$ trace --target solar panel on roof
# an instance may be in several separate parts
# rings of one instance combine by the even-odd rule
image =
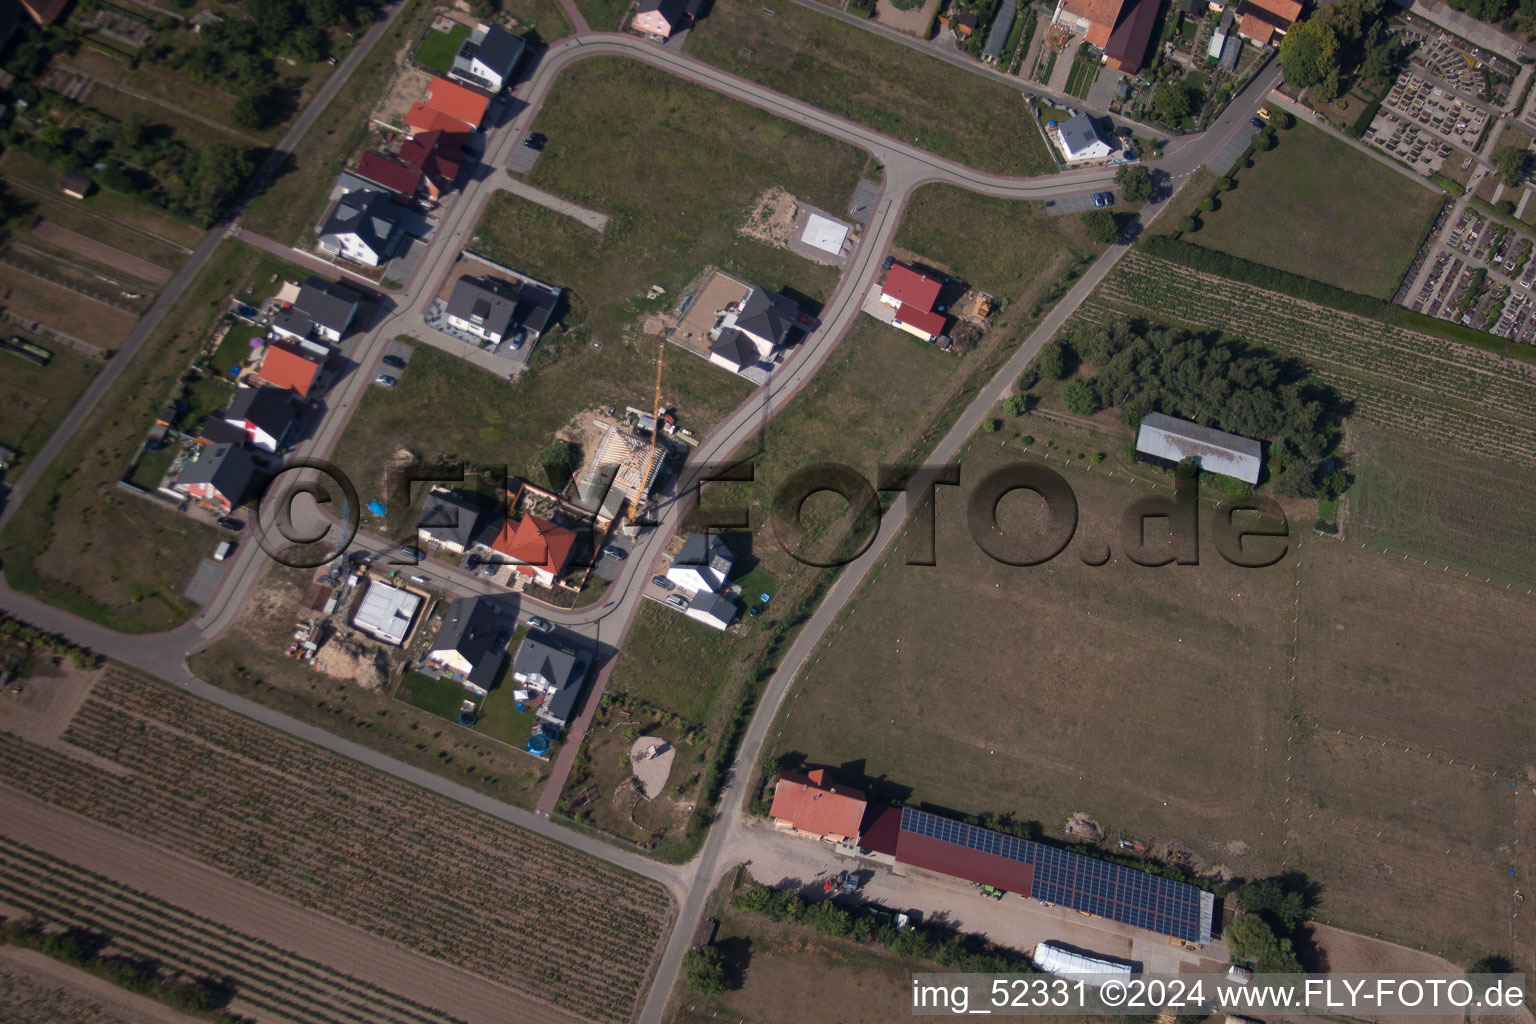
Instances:
[[[1031,897],[1189,941],[1208,941],[1209,922],[1201,920],[1208,894],[1186,884],[1072,852],[974,826],[910,808],[902,808],[900,830],[1033,867]]]

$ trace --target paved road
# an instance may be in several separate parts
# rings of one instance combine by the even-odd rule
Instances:
[[[524,181],[509,174],[503,169],[498,169],[493,176],[492,183],[496,188],[509,192],[554,211],[573,218],[600,233],[605,230],[609,219],[607,214],[587,208],[533,186]]]
[[[753,442],[759,430],[819,370],[860,311],[860,300],[877,276],[906,202],[923,183],[942,182],[1006,198],[1051,199],[1110,187],[1113,169],[1097,168],[1026,179],[980,173],[644,41],[621,35],[587,34],[551,46],[519,93],[527,107],[492,139],[485,161],[498,169],[525,132],[559,74],[574,61],[601,56],[634,58],[866,150],[884,165],[882,190],[842,281],[823,311],[823,326],[803,343],[760,389],[702,441],[683,473],[676,499],[659,503],[657,526],[641,535],[603,604],[573,612],[540,610],[543,614],[607,647],[617,648],[633,620],[652,564],[678,525],[700,465],[722,461]],[[242,545],[217,593],[192,621],[176,630],[150,637],[119,635],[8,589],[0,590],[5,607],[20,617],[179,685],[219,705],[664,883],[682,903],[681,921],[671,937],[641,1019],[658,1022],[704,899],[719,872],[722,849],[743,839],[740,804],[776,710],[800,670],[858,584],[894,540],[910,502],[901,494],[866,555],[846,569],[792,646],[752,721],[721,805],[725,827],[713,829],[700,857],[684,869],[660,865],[404,764],[197,680],[184,668],[184,657],[227,629],[259,579],[266,560],[254,542]],[[353,365],[332,388],[318,432],[294,454],[320,456],[332,451],[391,336],[419,321],[421,308],[438,289],[494,191],[484,181],[471,184],[443,219],[419,271],[399,302],[353,344]],[[965,411],[937,446],[931,464],[952,458],[1017,375],[1126,251],[1117,245],[1098,260]],[[1243,127],[1279,74],[1263,71],[1205,134],[1174,144],[1158,166],[1176,183],[1189,175]],[[183,290],[219,236],[213,232],[161,300]],[[81,409],[88,412],[116,374],[100,378]],[[34,466],[39,474],[64,441],[55,437]],[[434,567],[433,571],[473,590],[455,572]],[[926,481],[919,479],[910,494],[921,494]],[[1155,216],[1162,206],[1154,204],[1143,217]]]

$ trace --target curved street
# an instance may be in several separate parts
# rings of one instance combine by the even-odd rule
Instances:
[[[924,184],[943,183],[1002,198],[1042,200],[1111,187],[1113,168],[1092,168],[1026,179],[980,173],[636,37],[586,32],[552,45],[514,95],[523,105],[492,137],[483,162],[500,169],[520,144],[558,77],[572,63],[596,56],[637,60],[865,150],[884,167],[880,196],[847,270],[822,312],[823,326],[806,339],[754,394],[703,439],[681,475],[675,499],[663,503],[657,526],[641,535],[602,604],[574,611],[535,606],[539,614],[609,650],[617,649],[639,608],[652,565],[679,525],[699,465],[723,462],[744,448],[820,369],[860,312],[861,300],[879,274],[907,201]],[[899,532],[911,495],[922,494],[923,480],[898,497],[869,550],[842,574],[788,651],[758,707],[736,759],[718,821],[699,856],[683,867],[663,865],[547,820],[552,796],[537,814],[502,803],[202,682],[186,671],[185,657],[218,637],[233,621],[266,568],[266,557],[257,543],[242,544],[217,592],[189,623],[165,633],[141,636],[119,634],[1,586],[0,604],[16,616],[172,683],[225,708],[663,883],[679,902],[679,913],[640,1019],[659,1021],[706,896],[725,867],[721,852],[748,843],[742,808],[745,791],[779,704],[835,617]],[[354,341],[354,366],[329,395],[327,412],[315,434],[292,454],[321,459],[335,448],[390,339],[415,324],[470,236],[495,188],[479,180],[468,184],[441,223],[410,287],[392,296],[398,304]],[[1127,250],[1116,244],[1099,258],[961,414],[927,461],[938,465],[950,460],[1021,371]],[[0,522],[10,515],[171,306],[225,233],[214,230],[19,481]],[[1156,166],[1172,188],[1233,141],[1279,78],[1278,67],[1263,68],[1207,132],[1172,143]],[[556,793],[582,736],[577,728],[557,765],[550,793]],[[434,565],[433,574],[463,591],[486,589]],[[313,104],[283,143],[291,147],[321,108]],[[327,86],[339,88],[350,68],[342,67]],[[346,60],[353,67],[368,47],[360,44]],[[1143,210],[1144,221],[1161,211],[1161,199]],[[375,40],[400,8],[368,33]],[[591,705],[605,681],[600,677],[586,698]]]

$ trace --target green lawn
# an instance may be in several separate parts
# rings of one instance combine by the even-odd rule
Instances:
[[[179,427],[185,432],[194,432],[203,422],[208,415],[225,407],[234,396],[236,388],[225,379],[211,376],[204,376],[185,387],[185,397],[189,408]]]
[[[301,275],[299,270],[239,243],[226,241],[139,352],[94,412],[79,423],[72,437],[0,535],[0,559],[9,585],[88,619],[123,632],[158,632],[179,625],[196,609],[181,596],[185,583],[218,538],[213,530],[158,503],[127,495],[114,488],[153,421],[154,412],[171,396],[174,383],[206,339],[227,297],[252,284],[260,291],[272,287],[271,277]]]
[[[250,340],[264,336],[265,332],[264,328],[237,320],[226,334],[211,358],[213,367],[220,376],[227,375],[231,367],[242,366],[252,351]]]
[[[465,699],[474,699],[473,694],[456,681],[445,677],[436,679],[413,670],[403,676],[396,693],[398,699],[430,713],[457,723],[462,703]]]
[[[1219,209],[1203,216],[1203,227],[1185,240],[1378,298],[1390,298],[1443,199],[1437,192],[1311,126],[1300,124],[1278,135],[1279,145],[1269,152],[1255,154],[1253,168],[1238,171],[1236,188],[1219,196]]]
[[[168,445],[157,451],[146,451],[142,454],[129,477],[129,482],[145,491],[154,491],[158,486],[173,462],[176,454],[175,445]]]
[[[429,30],[414,54],[414,60],[441,75],[448,71],[463,42],[469,36],[470,26],[456,22],[449,31]]]
[[[592,29],[599,31],[615,31],[620,27],[623,17],[631,5],[629,0],[576,0],[577,7]]]
[[[503,0],[500,6],[501,11],[512,16],[516,21],[515,29],[518,33],[531,35],[550,43],[572,34],[573,29],[559,0]]]
[[[39,448],[58,427],[75,402],[101,368],[100,363],[54,343],[25,334],[26,339],[40,344],[54,352],[48,366],[39,366],[10,353],[0,353],[0,444],[14,449],[22,460]],[[19,332],[7,327],[6,336]]]
[[[1051,171],[1053,164],[1021,94],[1009,86],[920,53],[870,32],[793,3],[772,5],[770,17],[761,4],[718,2],[690,33],[685,49],[689,55],[894,137],[982,171],[1027,175]]]
[[[857,150],[638,63],[613,57],[584,60],[561,74],[533,126],[551,138],[531,177],[534,183],[608,214],[611,220],[602,236],[574,220],[501,193],[479,226],[474,244],[510,264],[571,288],[587,312],[593,338],[612,339],[635,320],[633,302],[654,282],[674,294],[711,263],[753,282],[798,293],[815,305],[828,298],[837,284],[836,270],[737,234],[758,194],[778,184],[816,205],[835,211],[846,208],[866,158]]]

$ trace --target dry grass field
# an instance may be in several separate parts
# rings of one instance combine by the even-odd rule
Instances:
[[[132,313],[98,302],[84,295],[7,265],[0,265],[0,306],[25,319],[40,321],[45,327],[61,331],[104,350],[114,350],[129,334],[138,319]]]
[[[339,756],[330,754],[155,682],[110,670],[77,714],[63,740],[125,769],[118,775],[17,738],[0,746],[0,779],[11,786],[335,919],[517,991],[522,1006],[541,1002],[595,1021],[626,1022],[634,1012],[670,916],[668,896],[660,886]]]
[[[1238,570],[1215,555],[1206,525],[1199,566],[1138,567],[1119,549],[1117,517],[1148,489],[1105,476],[1122,463],[1117,453],[1097,467],[1070,456],[1080,518],[1076,539],[1062,555],[1042,567],[1012,568],[988,560],[967,535],[964,496],[940,492],[937,568],[913,568],[888,560],[876,571],[788,702],[769,753],[799,752],[812,762],[838,766],[878,795],[969,813],[1007,811],[1058,836],[1068,815],[1083,810],[1114,832],[1184,847],[1207,869],[1252,877],[1296,868],[1324,887],[1320,919],[1467,963],[1490,952],[1508,952],[1509,854],[1521,834],[1511,780],[1530,781],[1520,738],[1531,708],[1517,669],[1535,654],[1536,603],[1525,596],[1307,533],[1279,565]],[[1021,455],[1017,438],[1000,448],[998,437],[975,440],[962,458],[966,481]],[[1034,419],[1035,455],[1105,444]],[[1000,506],[1006,534],[1028,530],[1040,510],[1017,494]],[[1081,560],[1108,542],[1119,559],[1094,569]],[[1512,952],[1525,964],[1536,962],[1528,943]]]

